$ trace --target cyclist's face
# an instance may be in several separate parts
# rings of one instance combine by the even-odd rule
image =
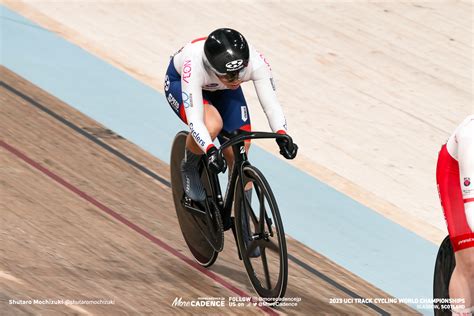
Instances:
[[[224,76],[217,75],[217,76],[222,83],[228,88],[234,90],[239,88],[241,83],[242,83],[242,80],[237,76],[233,78],[229,78],[229,76],[223,75]]]

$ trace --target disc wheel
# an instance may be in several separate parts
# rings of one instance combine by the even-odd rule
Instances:
[[[215,261],[217,259],[218,253],[206,238],[206,237],[202,232],[202,228],[195,223],[200,221],[200,219],[196,219],[194,215],[185,208],[184,203],[185,197],[181,174],[181,162],[184,157],[184,154],[187,132],[182,131],[176,135],[172,146],[170,164],[171,182],[172,194],[176,212],[183,237],[192,255],[199,264],[205,267],[211,266]]]

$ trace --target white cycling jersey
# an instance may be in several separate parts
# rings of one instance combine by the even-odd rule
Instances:
[[[461,184],[463,198],[465,202],[474,202],[474,179],[474,115],[468,115],[463,121],[455,130],[449,138],[446,144],[446,148],[448,152],[454,159],[458,161],[459,169],[459,173]]]
[[[174,55],[173,63],[176,70],[181,76],[182,97],[188,123],[191,133],[199,146],[205,153],[212,143],[211,137],[204,123],[203,118],[204,114],[202,90],[214,91],[228,89],[219,79],[212,70],[205,65],[206,59],[204,52],[204,47],[205,37],[191,42],[186,45]],[[259,100],[268,120],[270,126],[273,132],[282,131],[286,132],[287,128],[285,116],[276,95],[275,88],[270,66],[263,56],[252,47],[254,46],[249,45],[250,54],[248,66],[243,71],[241,78],[243,82],[249,81],[253,81]]]
[[[455,160],[459,161],[459,138],[468,139],[474,139],[474,115],[468,115],[462,122],[455,130],[451,135],[448,140],[446,144],[447,149],[449,153]]]
[[[466,219],[472,231],[474,231],[474,152],[474,115],[470,115],[463,120],[463,121],[455,130],[448,140],[446,146],[447,151],[454,159],[458,161],[460,184],[465,210]]]

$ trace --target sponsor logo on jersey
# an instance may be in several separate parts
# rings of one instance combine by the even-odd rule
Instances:
[[[165,79],[164,88],[166,92],[168,91],[170,87],[170,82],[168,74],[167,76],[166,74]]]
[[[191,64],[191,60],[185,60],[183,67],[182,74],[183,81],[184,81],[187,83],[189,83],[189,79],[191,76],[192,68]]]
[[[247,107],[245,106],[241,106],[241,117],[242,121],[245,121],[243,122],[247,121],[248,117]]]
[[[191,93],[189,94],[183,91],[182,94],[183,103],[185,108],[193,107],[192,95]]]
[[[204,88],[215,88],[219,86],[219,84],[217,83],[211,83],[206,85],[205,84]]]
[[[199,133],[194,130],[193,123],[189,123],[190,132],[194,139],[195,139],[196,143],[202,147],[206,147],[205,145],[205,141],[202,139],[201,138]]]
[[[179,108],[179,104],[172,94],[171,93],[169,94],[168,95],[167,99],[170,105],[176,110],[180,109]]]
[[[276,88],[273,77],[272,78],[271,76],[270,81],[273,91],[276,91]]]
[[[465,177],[467,178],[464,178],[464,183],[463,183],[465,187],[466,187],[470,186],[471,182],[470,178],[469,177]]]
[[[238,70],[243,67],[243,61],[242,59],[239,59],[229,62],[225,65],[227,70],[229,71]]]
[[[271,70],[271,69],[270,65],[262,53],[259,53],[260,58],[263,59],[263,60],[269,69]]]

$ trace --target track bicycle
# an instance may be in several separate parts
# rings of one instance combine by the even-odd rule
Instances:
[[[239,130],[231,134],[222,132],[226,140],[219,148],[219,156],[225,148],[232,147],[234,160],[225,195],[222,194],[218,175],[210,171],[203,155],[199,164],[199,170],[207,198],[201,202],[191,200],[184,193],[180,167],[184,155],[187,132],[183,131],[177,133],[173,142],[170,161],[172,191],[176,212],[184,240],[195,260],[204,267],[210,267],[216,260],[224,245],[224,231],[232,230],[237,246],[239,259],[243,261],[249,279],[256,292],[269,305],[277,304],[279,299],[285,295],[288,278],[288,259],[284,229],[277,203],[270,187],[262,172],[250,164],[245,150],[244,141],[250,139],[274,139],[283,138],[291,144],[293,139],[288,135],[263,132],[248,132]],[[252,188],[252,194],[246,194],[245,188]]]

